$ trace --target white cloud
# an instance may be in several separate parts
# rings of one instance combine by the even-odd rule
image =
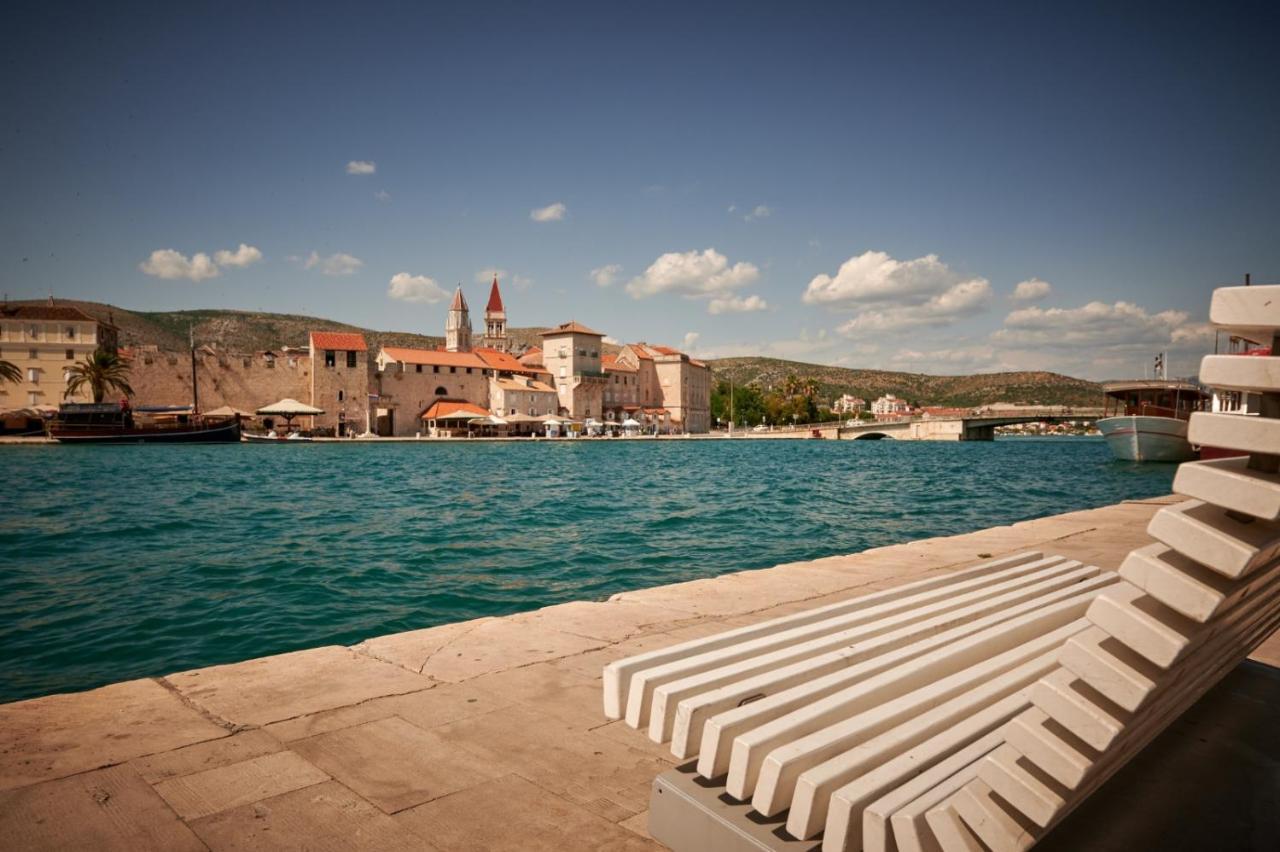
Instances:
[[[622,266],[617,264],[610,264],[590,270],[589,276],[598,287],[608,287],[615,283],[617,276],[622,270]]]
[[[350,175],[373,175],[376,171],[376,163],[372,161],[360,161],[354,160],[348,162],[346,166],[346,173]]]
[[[748,222],[769,217],[773,211],[769,207],[763,204],[759,204],[749,213],[744,216],[744,220]]]
[[[749,262],[740,262],[730,266],[726,257],[711,247],[700,253],[696,251],[666,253],[653,262],[641,276],[631,279],[626,288],[628,293],[638,299],[662,293],[676,293],[689,298],[723,297],[731,291],[755,281],[759,276],[759,269]]]
[[[860,312],[840,327],[840,332],[883,332],[923,325],[946,325],[960,317],[981,312],[991,301],[991,284],[982,277],[965,277],[953,271],[933,254],[902,262],[880,251],[867,251],[845,261],[834,276],[820,274],[811,280],[803,297],[804,303],[824,305],[837,309],[852,309]]]
[[[567,206],[562,202],[557,202],[544,207],[535,209],[530,212],[530,218],[536,222],[545,222],[558,221],[563,220],[567,212]]]
[[[388,290],[388,295],[391,299],[409,302],[429,303],[433,304],[445,300],[449,294],[433,279],[427,276],[417,275],[412,275],[406,272],[401,272],[394,275],[390,280]]]
[[[1052,292],[1052,286],[1047,282],[1036,278],[1032,278],[1018,283],[1009,298],[1011,301],[1025,303],[1040,301],[1047,297]]]
[[[375,192],[374,195],[375,199],[381,202],[388,202],[391,198],[390,193],[384,189]]]
[[[727,213],[732,214],[736,213],[738,207],[734,204],[730,204],[727,208]]]
[[[363,261],[349,254],[337,253],[324,257],[319,256],[317,252],[313,250],[303,262],[303,268],[308,270],[316,269],[324,275],[333,276],[342,276],[354,274],[364,266]]]
[[[1003,327],[991,334],[991,342],[1004,351],[1006,360],[1019,364],[1018,369],[1047,369],[1095,378],[1130,378],[1143,375],[1156,352],[1168,352],[1171,375],[1188,375],[1197,372],[1200,357],[1213,350],[1214,330],[1208,323],[1191,321],[1187,312],[1175,310],[1153,312],[1130,302],[1094,302],[1071,309],[1028,307],[1013,311],[1006,317]]]
[[[1171,343],[1174,333],[1188,324],[1188,315],[1183,311],[1168,310],[1153,314],[1138,305],[1121,301],[1111,304],[1096,301],[1074,309],[1028,307],[1013,311],[1006,317],[1003,328],[993,333],[993,339],[1006,344],[1072,348],[1083,346],[1127,346],[1148,347]]]
[[[838,328],[841,333],[848,334],[859,332],[886,332],[913,327],[947,325],[962,317],[979,313],[990,303],[992,294],[990,284],[984,279],[973,279],[960,282],[920,304],[864,310]]]
[[[205,252],[198,252],[190,258],[173,249],[160,249],[152,252],[148,259],[139,264],[139,269],[146,274],[166,280],[187,279],[195,282],[219,276],[219,270],[214,261]]]
[[[216,263],[220,266],[228,266],[242,268],[262,260],[263,254],[258,248],[241,243],[235,251],[225,250],[216,251],[214,256]]]
[[[1026,368],[1011,363],[1006,355],[990,345],[972,345],[923,351],[907,349],[895,351],[889,360],[889,365],[894,369],[938,375],[949,375],[1018,370]]]
[[[618,339],[608,335],[605,335],[602,339],[602,343],[613,345],[621,345],[621,341]]]
[[[700,337],[700,333],[691,331],[685,334],[682,341],[681,349],[687,353],[695,349],[698,341]]]
[[[715,315],[726,313],[739,313],[761,311],[767,310],[768,306],[766,300],[758,295],[752,295],[741,297],[726,295],[727,296],[713,298],[708,305],[708,313]]]

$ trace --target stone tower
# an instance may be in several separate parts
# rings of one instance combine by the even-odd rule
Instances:
[[[509,343],[506,333],[506,315],[498,284],[497,275],[493,280],[489,297],[485,310],[485,332],[483,338],[483,346],[503,352],[509,351]]]
[[[472,350],[472,329],[467,302],[459,285],[456,290],[447,315],[446,326],[446,350],[453,352],[467,352]]]

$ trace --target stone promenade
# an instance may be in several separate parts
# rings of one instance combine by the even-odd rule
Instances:
[[[188,850],[305,849],[429,850],[658,849],[645,831],[650,781],[673,763],[668,752],[619,722],[607,723],[601,711],[600,672],[606,661],[969,565],[991,556],[1035,549],[1115,569],[1129,550],[1150,540],[1143,531],[1152,513],[1175,498],[1158,498],[824,559],[620,594],[606,603],[574,602],[505,618],[488,618],[366,640],[356,647],[326,647],[0,706],[0,849]],[[1274,635],[1254,658],[1280,666],[1280,640]]]

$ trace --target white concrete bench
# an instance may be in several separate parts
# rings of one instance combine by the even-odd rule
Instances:
[[[656,781],[650,831],[676,849],[772,849],[821,847],[825,850],[1025,849],[1033,845],[1280,626],[1280,357],[1209,356],[1201,374],[1221,387],[1263,394],[1263,415],[1195,414],[1188,429],[1192,442],[1235,449],[1249,456],[1181,465],[1173,489],[1191,500],[1159,510],[1147,530],[1158,543],[1134,550],[1115,573],[1056,557],[1027,552],[874,594],[617,661],[604,669],[605,714],[641,729],[689,762],[681,793],[665,774]],[[1221,329],[1269,343],[1280,328],[1280,287],[1224,288],[1215,293],[1210,319]],[[704,812],[732,809],[722,833],[709,835]]]

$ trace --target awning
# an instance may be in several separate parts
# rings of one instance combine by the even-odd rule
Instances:
[[[257,415],[279,415],[288,417],[292,416],[313,415],[323,414],[324,410],[300,402],[291,398],[285,398],[273,404],[257,409]]]

